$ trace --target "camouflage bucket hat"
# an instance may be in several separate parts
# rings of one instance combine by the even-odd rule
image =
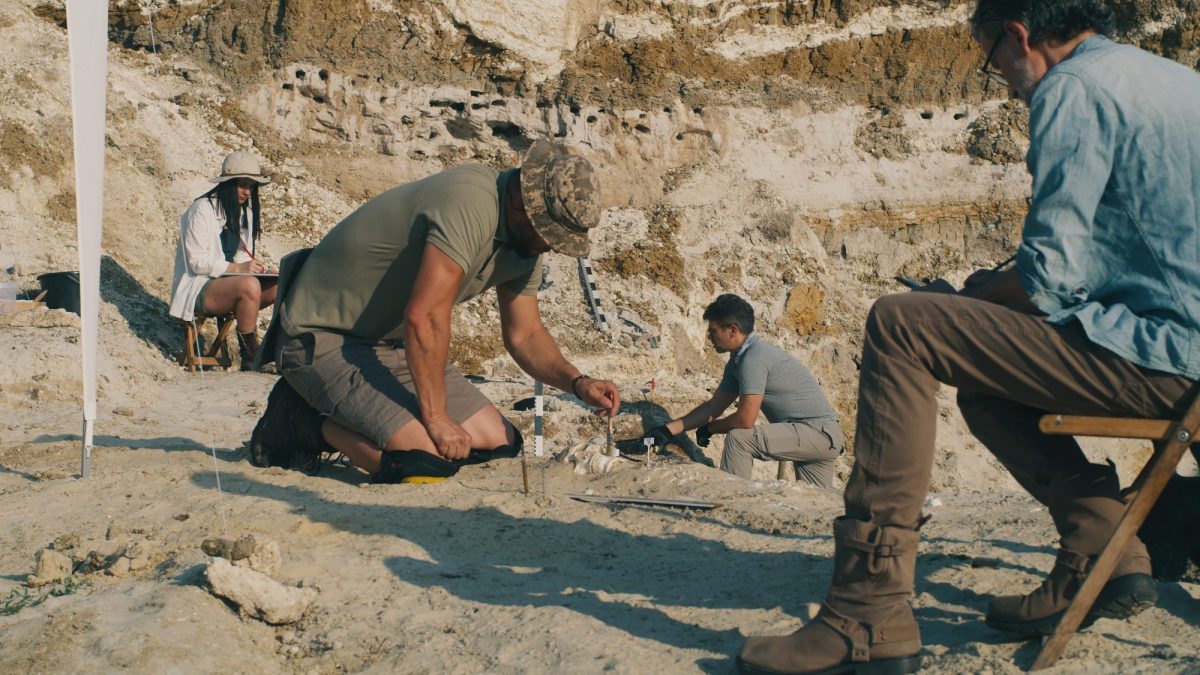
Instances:
[[[598,182],[592,167],[585,158],[569,152],[564,146],[545,140],[539,140],[532,145],[525,157],[521,167],[521,192],[526,211],[536,231],[554,251],[578,258],[588,256],[588,231],[598,225],[600,210],[597,201],[599,190]]]

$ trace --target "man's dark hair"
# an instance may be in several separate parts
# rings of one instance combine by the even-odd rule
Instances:
[[[754,329],[755,319],[753,307],[745,300],[734,294],[722,294],[706,307],[702,318],[707,321],[713,321],[721,325],[736,325],[743,334],[751,334]]]
[[[1004,22],[1015,21],[1025,25],[1029,32],[1029,42],[1036,43],[1051,40],[1067,42],[1086,30],[1091,29],[1100,34],[1108,34],[1111,30],[1112,13],[1101,0],[978,0],[970,21],[972,33],[977,39],[992,38],[998,35]]]

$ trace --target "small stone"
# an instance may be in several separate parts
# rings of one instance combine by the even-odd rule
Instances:
[[[206,554],[215,557],[229,558],[232,543],[228,539],[220,538],[205,538],[200,545],[201,550]]]
[[[234,566],[223,558],[213,558],[206,570],[205,574],[212,592],[237,606],[242,614],[275,625],[290,624],[300,620],[317,595],[317,591],[310,588],[301,588],[285,586],[265,575],[250,569]]]
[[[34,574],[29,576],[27,580],[28,585],[35,587],[58,581],[71,576],[73,569],[73,562],[69,557],[58,551],[47,548],[38,551],[35,555],[35,569]]]
[[[230,559],[234,561],[242,560],[250,557],[256,550],[258,546],[256,539],[251,533],[240,537],[234,542],[229,555]]]
[[[135,416],[135,412],[130,408],[121,406],[113,409],[113,414],[116,415],[128,417],[132,417]]]
[[[175,515],[173,518],[176,520],[181,522],[186,521],[190,518],[190,513],[185,512]]]
[[[111,523],[107,529],[105,539],[111,541],[125,536],[126,532],[123,527],[116,523]]]

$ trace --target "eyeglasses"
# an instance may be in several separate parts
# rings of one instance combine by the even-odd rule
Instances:
[[[985,94],[987,86],[994,82],[1003,87],[1007,88],[1008,84],[1006,79],[1002,73],[991,68],[992,61],[996,50],[1005,37],[1005,33],[1001,32],[993,44],[992,48],[989,51],[981,70],[982,74],[987,78],[985,85]]]

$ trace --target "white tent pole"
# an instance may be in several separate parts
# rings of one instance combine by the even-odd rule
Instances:
[[[70,59],[79,253],[83,398],[83,422],[81,476],[85,478],[90,474],[96,406],[96,375],[100,260],[103,208],[104,147],[107,69],[107,22],[108,2],[104,0],[66,0]]]

